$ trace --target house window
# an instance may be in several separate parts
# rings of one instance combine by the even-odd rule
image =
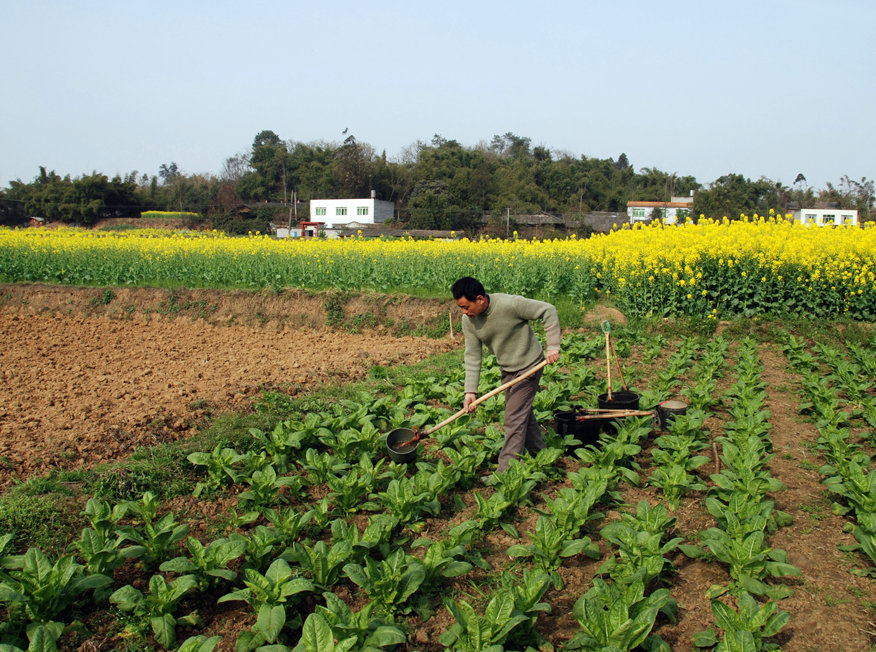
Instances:
[[[368,207],[357,207],[357,215],[360,216],[366,216],[369,214]]]
[[[634,219],[644,219],[645,217],[645,209],[643,208],[633,208],[633,212],[632,215]]]
[[[816,214],[807,214],[805,215],[804,224],[808,225],[817,223],[816,222],[816,218],[817,218]]]
[[[336,216],[343,216],[347,215],[347,208],[345,207],[337,207],[336,210]]]
[[[833,214],[826,214],[823,216],[823,220],[820,225],[831,223],[831,224],[835,223],[835,215]]]
[[[324,207],[317,207],[315,210],[315,215],[318,216],[325,216],[326,214],[326,208]]]

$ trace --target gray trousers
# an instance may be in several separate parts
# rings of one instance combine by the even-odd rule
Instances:
[[[505,410],[504,419],[505,435],[504,444],[498,459],[498,473],[507,470],[511,460],[520,456],[526,449],[533,454],[544,448],[539,425],[532,408],[543,370],[541,369],[530,377],[507,389],[505,393]],[[524,369],[516,372],[502,371],[501,380],[503,384],[521,375],[528,370]]]

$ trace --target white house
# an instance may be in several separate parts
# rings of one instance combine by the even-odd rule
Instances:
[[[794,217],[796,222],[806,226],[825,226],[829,225],[840,226],[844,225],[849,226],[858,226],[858,211],[854,209],[820,208],[805,208],[795,211]]]
[[[380,224],[394,217],[394,202],[376,199],[376,194],[373,190],[370,198],[360,199],[310,199],[310,221],[325,224],[324,228],[329,229],[354,222],[362,224]]]
[[[655,217],[659,217],[666,224],[675,224],[680,214],[687,216],[691,214],[693,207],[693,196],[687,197],[679,197],[673,196],[670,201],[627,201],[627,215],[631,225],[637,222],[648,222]]]

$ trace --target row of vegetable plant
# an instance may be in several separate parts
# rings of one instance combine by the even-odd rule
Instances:
[[[737,380],[725,395],[731,418],[724,425],[724,433],[715,439],[721,447],[723,468],[710,476],[713,486],[708,489],[706,508],[717,524],[701,532],[700,546],[682,546],[690,557],[711,559],[727,566],[731,581],[726,585],[715,585],[709,592],[715,623],[721,634],[714,629],[699,633],[694,639],[697,646],[719,650],[746,650],[779,649],[773,638],[787,624],[790,614],[780,610],[777,601],[791,594],[788,585],[771,583],[776,578],[801,575],[799,569],[790,564],[786,551],[768,546],[767,536],[792,521],[789,515],[776,509],[769,495],[785,487],[769,473],[769,462],[772,457],[772,443],[770,437],[769,411],[765,407],[766,398],[765,385],[761,380],[762,366],[756,344],[752,339],[744,339],[737,350]],[[735,598],[736,610],[726,600],[731,596]]]
[[[709,461],[709,457],[696,454],[709,446],[710,436],[703,426],[709,415],[707,409],[714,400],[715,378],[721,372],[728,347],[724,338],[715,338],[707,342],[702,350],[691,340],[684,341],[676,357],[670,358],[665,369],[658,374],[658,384],[651,389],[657,399],[666,400],[674,388],[673,379],[682,374],[689,366],[694,345],[701,356],[690,374],[697,381],[691,387],[681,390],[681,395],[687,397],[689,402],[684,415],[669,415],[667,427],[669,432],[656,438],[651,453],[654,469],[647,480],[649,485],[658,488],[671,508],[676,508],[687,493],[706,490],[705,484],[693,472]]]
[[[679,545],[681,538],[664,539],[675,522],[660,504],[652,508],[643,501],[638,504],[635,514],[622,511],[619,519],[606,524],[600,531],[600,536],[609,546],[609,558],[599,567],[590,587],[574,604],[573,613],[582,630],[568,642],[568,649],[581,650],[634,649],[669,650],[665,640],[652,633],[660,613],[671,620],[675,618],[677,606],[666,587],[656,587],[670,565],[665,556]],[[576,452],[588,466],[567,475],[578,490],[595,484],[585,478],[593,474],[606,478],[606,496],[618,501],[619,495],[612,496],[622,478],[638,484],[634,458],[641,452],[641,442],[649,435],[652,425],[647,418],[630,418],[618,423],[615,436],[608,436],[600,447],[589,446]]]
[[[853,516],[854,521],[848,525],[858,543],[857,547],[876,565],[876,472],[872,468],[872,459],[863,446],[863,441],[873,442],[873,435],[870,408],[873,402],[866,380],[856,374],[876,361],[876,348],[859,346],[850,349],[849,354],[858,361],[852,361],[834,348],[826,345],[817,346],[814,353],[807,349],[805,342],[800,338],[788,336],[784,350],[791,366],[799,374],[804,401],[800,409],[813,415],[819,433],[818,444],[828,462],[819,469],[825,485],[838,499],[832,507],[837,514]],[[853,424],[865,425],[864,440],[853,434]]]

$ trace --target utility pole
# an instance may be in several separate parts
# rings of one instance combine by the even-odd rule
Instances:
[[[292,206],[289,210],[289,225],[290,235],[291,237],[291,232],[293,220],[293,209],[295,213],[296,222],[297,220],[297,192],[293,190],[292,193]]]
[[[283,173],[283,181],[284,201],[284,205],[287,201],[287,194],[286,177],[286,173],[285,162],[282,169]]]
[[[506,208],[506,238],[507,240],[510,236],[510,208]]]

